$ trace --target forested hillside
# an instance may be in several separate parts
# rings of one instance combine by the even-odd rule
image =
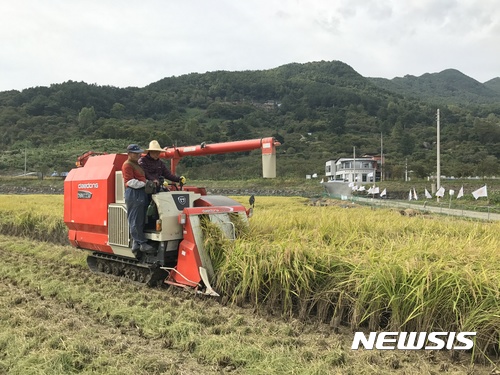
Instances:
[[[486,87],[487,87],[495,91],[499,94],[500,94],[500,77],[496,77],[484,83]]]
[[[401,77],[397,77],[391,80],[379,78],[373,78],[371,79],[377,86],[403,95],[407,97],[413,97],[444,104],[463,104],[467,105],[472,103],[481,104],[496,104],[500,103],[500,78],[493,79],[483,84],[473,79],[454,69],[448,69],[438,73],[427,73],[419,77],[408,75]]]
[[[271,70],[234,72],[220,71],[166,78],[142,88],[120,88],[69,81],[61,84],[15,91],[0,92],[0,174],[22,172],[26,161],[28,171],[64,171],[72,168],[77,156],[87,151],[123,152],[127,144],[134,142],[145,147],[151,139],[157,139],[162,146],[187,145],[274,136],[283,143],[278,149],[278,176],[301,176],[312,173],[323,174],[325,160],[352,155],[354,145],[358,154],[380,154],[382,137],[387,171],[395,178],[402,178],[406,161],[416,177],[426,177],[436,169],[436,109],[441,109],[441,146],[442,174],[458,176],[489,176],[500,174],[500,93],[496,79],[483,85],[457,71],[449,70],[437,75],[405,78],[391,82],[363,77],[346,64],[335,61],[285,65]],[[198,178],[254,178],[260,175],[260,152],[183,159],[178,169],[179,173]]]

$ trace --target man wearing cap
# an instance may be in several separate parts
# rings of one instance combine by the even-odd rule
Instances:
[[[185,184],[186,179],[182,176],[177,176],[171,173],[163,162],[159,159],[160,153],[166,151],[161,148],[159,142],[155,140],[152,140],[149,145],[148,150],[146,148],[147,154],[139,159],[138,164],[143,168],[147,180],[153,181],[158,189],[160,182],[160,177],[163,177],[171,181],[175,182],[179,182]]]
[[[144,227],[146,214],[147,196],[145,191],[146,177],[143,169],[138,163],[138,161],[144,151],[136,144],[130,144],[127,148],[128,158],[124,163],[122,167],[122,172],[125,185],[125,201],[127,209],[127,215],[130,232],[133,241],[132,252],[136,255],[139,250],[145,253],[152,253],[156,251],[152,246],[148,244],[143,231]]]

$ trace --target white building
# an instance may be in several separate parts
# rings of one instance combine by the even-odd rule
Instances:
[[[377,181],[379,176],[377,172],[378,165],[377,160],[372,157],[361,157],[359,158],[339,158],[341,159],[327,161],[325,165],[325,174],[328,180],[338,180],[348,182],[364,183]]]

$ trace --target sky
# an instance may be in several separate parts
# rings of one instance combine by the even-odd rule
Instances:
[[[363,76],[389,78],[436,73],[452,67],[481,83],[500,76],[500,8],[496,0],[153,0],[0,0],[0,91],[16,90],[65,82],[70,80],[119,87],[142,87],[166,77],[220,70],[235,71],[272,69],[285,64],[336,60],[346,63]]]

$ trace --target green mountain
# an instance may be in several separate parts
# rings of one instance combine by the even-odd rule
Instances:
[[[163,146],[181,146],[274,136],[283,144],[278,149],[278,176],[301,176],[314,173],[323,174],[325,161],[351,155],[354,146],[358,155],[380,153],[382,140],[387,172],[394,178],[403,177],[406,161],[416,177],[426,177],[434,172],[436,161],[436,109],[441,109],[441,146],[442,174],[457,176],[499,174],[500,142],[500,105],[497,78],[482,84],[455,70],[449,70],[436,74],[387,80],[363,77],[348,65],[339,61],[302,63],[294,63],[267,70],[234,72],[220,71],[166,78],[142,88],[120,88],[70,81],[45,87],[36,87],[18,91],[0,92],[0,173],[17,173],[23,171],[26,159],[27,169],[47,172],[68,170],[73,167],[77,156],[89,150],[109,152],[123,152],[128,143],[137,143],[145,147],[154,138]],[[184,158],[177,169],[179,173],[200,178],[254,178],[260,175],[260,151],[242,153]]]
[[[419,77],[408,75],[401,77],[397,77],[391,80],[380,78],[371,78],[371,81],[380,87],[405,96],[417,98],[425,100],[449,104],[467,104],[474,103],[478,104],[497,103],[500,99],[500,83],[495,83],[494,79],[483,84],[465,75],[459,71],[454,69],[448,69],[438,73],[427,73]],[[500,78],[495,79],[500,81]]]
[[[500,77],[498,77],[493,79],[492,79],[484,83],[485,86],[491,90],[495,91],[496,93],[500,94]]]

